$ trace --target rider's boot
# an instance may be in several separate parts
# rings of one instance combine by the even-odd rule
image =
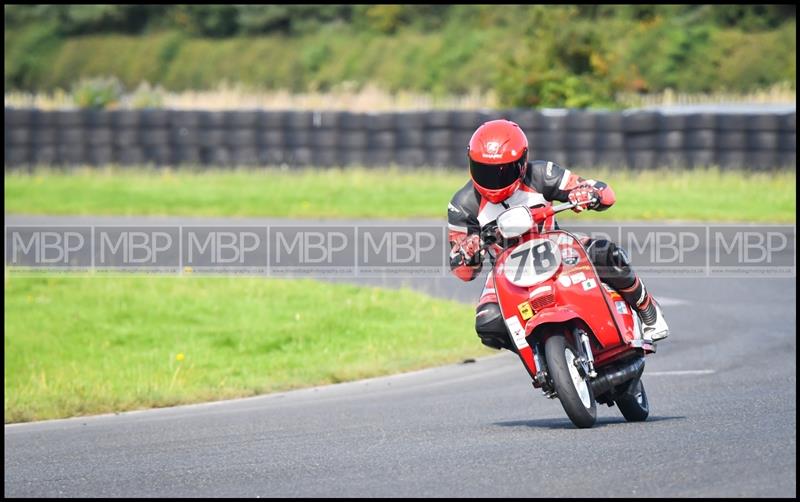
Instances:
[[[664,318],[661,308],[651,294],[648,293],[640,279],[637,276],[634,283],[630,288],[623,289],[619,291],[623,298],[638,314],[642,323],[643,338],[648,341],[654,342],[665,339],[669,334],[669,328]]]
[[[476,313],[476,320],[475,329],[483,344],[494,349],[500,349],[504,348],[516,353],[516,348],[511,342],[511,338],[505,325],[498,302],[486,302],[477,306]]]

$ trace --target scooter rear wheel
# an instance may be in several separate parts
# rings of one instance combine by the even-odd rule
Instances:
[[[562,334],[554,334],[548,338],[545,344],[545,354],[548,370],[559,399],[570,420],[579,428],[589,428],[593,426],[596,420],[596,402],[590,385],[585,377],[581,376],[574,362],[579,357],[579,353],[570,341]]]
[[[626,392],[616,399],[615,402],[619,408],[622,414],[628,422],[644,421],[649,416],[649,406],[645,390],[640,378],[631,383]]]

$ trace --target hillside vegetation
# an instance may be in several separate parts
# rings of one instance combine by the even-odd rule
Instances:
[[[89,77],[114,76],[131,90],[144,81],[171,91],[211,89],[223,83],[242,85],[253,90],[326,91],[375,85],[390,92],[409,91],[438,95],[463,95],[473,92],[494,92],[501,107],[619,107],[619,94],[649,94],[671,89],[677,92],[749,92],[780,84],[796,89],[796,7],[792,5],[650,5],[635,6],[479,5],[104,5],[18,5],[5,7],[5,89],[44,92],[70,88]]]

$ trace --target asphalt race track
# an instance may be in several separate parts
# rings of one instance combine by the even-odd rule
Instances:
[[[5,497],[305,497],[796,497],[796,279],[742,278],[654,278],[645,282],[662,304],[673,333],[647,361],[643,379],[651,406],[650,418],[644,423],[626,423],[616,408],[598,407],[598,423],[588,431],[574,428],[557,400],[550,400],[534,389],[517,358],[509,353],[414,373],[225,402],[5,426]],[[408,280],[408,285],[437,295],[473,303],[483,283],[443,278]],[[6,216],[6,225],[52,222],[57,220]],[[373,285],[396,286],[387,279],[372,279]],[[463,334],[480,343],[473,331]]]

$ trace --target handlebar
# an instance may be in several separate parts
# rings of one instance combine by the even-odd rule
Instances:
[[[577,205],[573,203],[564,203],[557,206],[550,206],[530,209],[531,214],[534,224],[538,224],[543,222],[549,217],[560,212],[571,209]],[[480,236],[482,244],[479,252],[482,253],[488,250],[498,241],[496,220],[495,220],[482,229]]]
[[[565,210],[571,209],[577,205],[573,203],[565,203],[557,206],[549,206],[542,208],[535,208],[531,209],[531,214],[534,222],[537,223],[543,222],[547,218],[557,213],[561,212]]]

